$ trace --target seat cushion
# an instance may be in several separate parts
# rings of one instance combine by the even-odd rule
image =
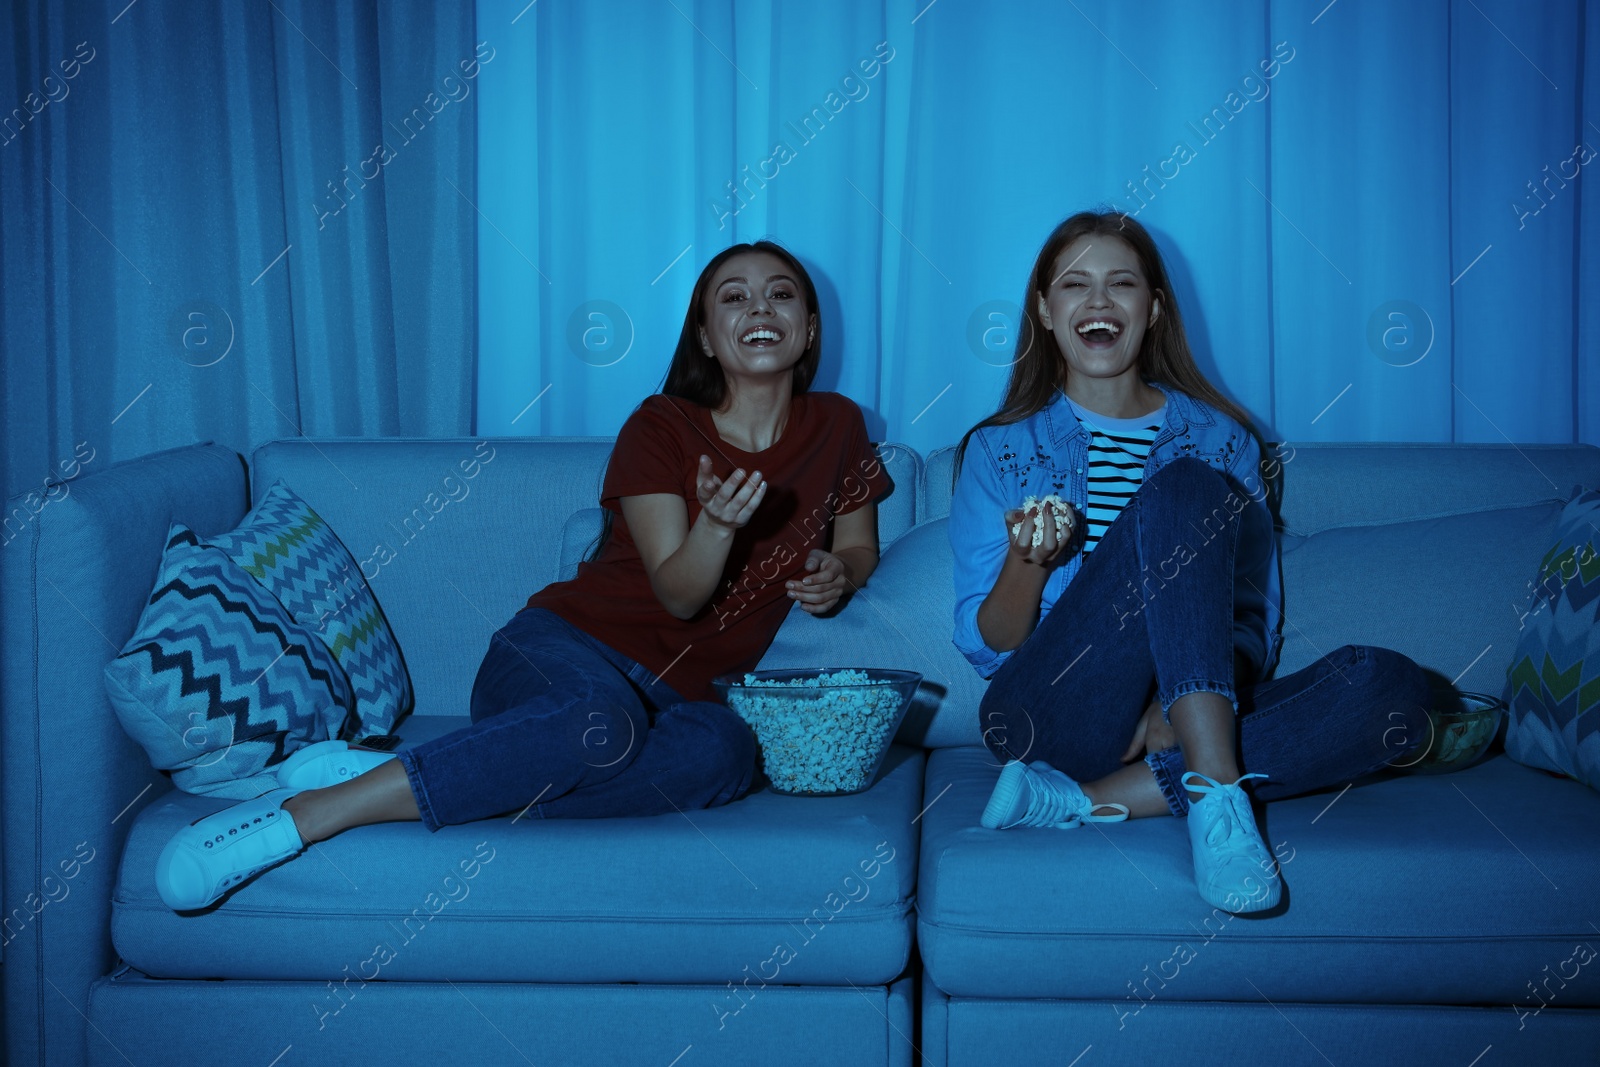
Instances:
[[[212,800],[171,792],[142,810],[130,830],[113,903],[112,939],[123,960],[156,977],[336,980],[350,976],[412,981],[733,983],[882,984],[900,976],[909,957],[923,758],[918,750],[896,747],[876,785],[864,793],[838,798],[792,798],[763,791],[723,808],[646,818],[549,821],[506,817],[429,832],[416,823],[381,824],[347,831],[264,874],[206,912],[179,915],[161,904],[154,887],[154,867],[160,849],[180,826],[222,806]],[[460,723],[454,716],[412,716],[398,730],[408,745],[440,734]]]
[[[1594,942],[1593,902],[1600,898],[1600,798],[1581,785],[1520,766],[1502,755],[1466,771],[1444,776],[1401,776],[1275,803],[1266,808],[1264,836],[1280,861],[1286,903],[1260,918],[1233,917],[1204,905],[1196,891],[1185,824],[1169,816],[1074,829],[983,830],[978,820],[999,771],[987,749],[942,749],[930,755],[918,901],[920,950],[928,975],[942,991],[953,996],[1140,1000],[1474,1004],[1530,1004],[1528,982],[1573,966],[1574,945]],[[1600,1006],[1600,983],[1570,981],[1558,993],[1565,1007]]]

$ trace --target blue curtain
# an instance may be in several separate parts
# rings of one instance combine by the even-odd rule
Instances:
[[[817,386],[847,393],[865,408],[872,433],[926,450],[949,443],[999,404],[1022,286],[1038,246],[1055,222],[1081,208],[1110,205],[1136,214],[1161,244],[1200,366],[1275,438],[1297,440],[1600,442],[1600,210],[1583,210],[1583,185],[1600,145],[1600,5],[1593,0],[1443,0],[1377,4],[1348,0],[988,3],[977,0],[825,0],[809,4],[604,0],[580,4],[478,0],[478,31],[501,55],[479,86],[479,432],[607,435],[662,379],[697,269],[721,246],[766,235],[788,244],[815,273],[823,294],[825,361]]]
[[[245,453],[262,441],[298,435],[463,435],[472,429],[476,215],[474,209],[476,79],[482,70],[471,3],[269,0],[201,4],[154,0],[62,3],[18,0],[0,54],[0,343],[4,350],[4,469],[7,495],[160,448],[211,438]]]
[[[824,299],[826,358],[818,383],[861,402],[873,433],[929,449],[949,442],[995,406],[1003,387],[1022,280],[1041,238],[1066,213],[1101,204],[1136,212],[1162,243],[1201,366],[1275,437],[1304,440],[1600,442],[1596,344],[1600,212],[1583,210],[1583,181],[1600,147],[1600,5],[1597,0],[1151,4],[893,0],[782,5],[724,0],[334,4],[273,0],[201,6],[151,0],[58,4],[29,0],[13,5],[0,76],[0,330],[7,495],[84,468],[206,437],[245,451],[264,440],[292,435],[608,434],[661,380],[697,268],[727,242],[773,235],[813,267]]]

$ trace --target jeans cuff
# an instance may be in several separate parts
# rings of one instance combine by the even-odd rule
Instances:
[[[437,832],[442,826],[434,815],[426,790],[415,762],[415,751],[407,749],[397,753],[397,759],[404,769],[423,824],[430,832]]]
[[[1170,706],[1184,696],[1197,692],[1208,692],[1217,694],[1228,700],[1237,715],[1238,709],[1238,701],[1235,691],[1230,684],[1209,679],[1193,679],[1178,684],[1169,692],[1159,692],[1158,696],[1163,710],[1163,718],[1170,724]]]
[[[1186,817],[1190,806],[1187,789],[1182,786],[1181,780],[1187,768],[1180,749],[1174,746],[1161,751],[1149,753],[1145,758],[1166,801],[1172,814],[1178,817]]]

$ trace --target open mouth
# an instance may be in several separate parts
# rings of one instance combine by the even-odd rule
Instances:
[[[1122,324],[1113,319],[1102,318],[1083,321],[1075,330],[1088,348],[1108,348],[1115,344],[1123,329]]]
[[[770,326],[759,326],[746,331],[740,338],[742,344],[758,347],[764,347],[777,344],[783,339],[783,333]]]

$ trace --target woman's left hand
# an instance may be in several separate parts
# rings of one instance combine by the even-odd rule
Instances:
[[[839,557],[820,549],[811,549],[805,567],[809,573],[802,580],[786,582],[789,598],[798,601],[802,610],[814,615],[825,613],[835,607],[848,588],[844,562]]]
[[[1132,741],[1121,758],[1123,763],[1129,763],[1149,753],[1162,751],[1177,744],[1176,732],[1164,716],[1159,699],[1153,699],[1138,721]]]

